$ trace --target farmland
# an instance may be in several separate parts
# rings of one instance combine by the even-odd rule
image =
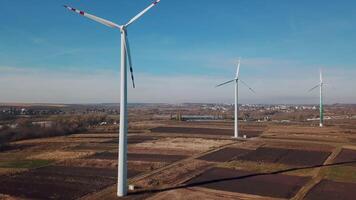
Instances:
[[[141,115],[142,120],[130,122],[128,138],[128,172],[129,184],[136,186],[125,199],[194,199],[198,198],[215,199],[351,199],[356,195],[354,189],[356,182],[356,136],[352,131],[356,129],[356,120],[342,120],[327,124],[324,128],[317,127],[312,123],[299,123],[289,124],[270,122],[241,122],[240,130],[247,138],[233,139],[233,124],[232,120],[210,121],[179,121],[167,119],[155,120]],[[0,153],[0,199],[18,198],[27,199],[116,199],[118,133],[114,124],[98,126],[93,126],[82,132],[60,136],[17,140],[9,143]]]

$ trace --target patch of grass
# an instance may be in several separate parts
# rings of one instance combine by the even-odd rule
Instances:
[[[311,176],[315,175],[316,171],[314,170],[317,168],[309,168],[305,169],[302,169],[294,170],[283,173],[283,174],[287,175],[298,176]]]
[[[6,161],[0,162],[0,168],[25,168],[27,169],[36,168],[48,165],[54,161],[51,160],[16,160],[12,161]]]
[[[293,169],[299,167],[291,166],[279,163],[266,163],[262,162],[244,161],[230,161],[232,162],[227,162],[219,164],[218,166],[221,167],[234,169],[241,170],[251,171],[261,173],[269,173],[276,172],[280,171],[282,174],[298,176],[312,176],[314,171],[312,170],[314,169],[305,169],[295,170],[284,172],[282,171],[284,170]]]
[[[350,166],[338,165],[340,166],[333,166],[329,167],[323,171],[324,174],[327,179],[343,182],[351,182],[356,183],[356,167]]]
[[[288,169],[288,166],[286,165],[281,164],[277,163],[265,163],[261,162],[243,161],[230,161],[232,162],[227,162],[219,164],[219,167],[222,167],[235,169],[242,170],[253,171],[257,172],[266,173],[278,171],[286,169]]]

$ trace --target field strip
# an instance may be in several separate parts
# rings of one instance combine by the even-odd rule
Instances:
[[[232,136],[224,135],[218,135],[198,134],[194,134],[176,133],[150,133],[150,135],[158,137],[168,138],[172,137],[189,138],[193,138],[210,139],[216,139],[231,140]],[[238,140],[247,140],[242,138]],[[252,138],[247,138],[250,139],[254,139]]]
[[[149,177],[157,174],[167,169],[177,166],[182,163],[189,162],[187,161],[193,160],[202,156],[213,152],[218,151],[226,147],[231,146],[239,142],[240,141],[233,141],[233,142],[220,146],[216,148],[193,156],[170,164],[161,168],[139,175],[128,180],[129,184]],[[89,200],[94,199],[103,199],[107,196],[108,196],[114,191],[116,191],[116,184],[111,186],[110,186],[98,192],[94,193],[90,193],[80,198],[81,199]]]
[[[154,175],[164,170],[175,166],[188,161],[198,158],[202,156],[213,152],[218,151],[226,147],[233,145],[237,143],[237,141],[236,141],[229,143],[218,147],[218,148],[213,149],[187,158],[176,162],[174,162],[168,165],[158,169],[152,171],[148,173],[146,173],[140,176],[135,177],[131,179],[130,178],[130,182],[138,181],[138,180],[149,177],[150,176]]]
[[[205,193],[209,193],[215,196],[220,197],[218,196],[224,197],[228,197],[232,199],[247,200],[282,200],[285,198],[278,198],[272,197],[262,196],[251,194],[241,193],[224,191],[220,190],[216,190],[207,188],[199,187],[196,187],[192,188],[188,188],[189,190],[196,191],[200,191]]]
[[[302,187],[299,191],[292,199],[293,200],[300,200],[304,199],[308,192],[321,181],[324,177],[325,176],[321,173],[322,167],[320,167],[315,170],[317,170],[316,173],[309,182]],[[339,153],[340,153],[342,149],[339,145],[339,147],[336,147],[332,153],[330,155],[325,161],[323,164],[324,165],[332,164],[332,163]]]
[[[286,138],[272,138],[260,137],[259,140],[266,141],[273,141],[286,142],[299,143],[304,142],[302,143],[319,144],[324,144],[331,145],[335,147],[342,145],[345,145],[345,142],[335,142],[329,141],[331,142],[325,141],[311,141],[307,139],[300,140],[296,140],[293,138],[290,139]]]

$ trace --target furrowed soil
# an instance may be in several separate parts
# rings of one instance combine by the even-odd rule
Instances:
[[[343,164],[348,165],[355,166],[356,168],[356,150],[346,149],[342,149],[342,150],[339,155],[338,155],[334,161],[334,163],[345,163]]]
[[[356,196],[356,183],[350,183],[336,182],[328,180],[323,180],[313,188],[307,195],[305,199],[312,200],[354,200]]]
[[[250,152],[252,150],[238,148],[234,148],[228,147],[230,148],[225,148],[221,150],[208,154],[198,158],[199,159],[207,161],[220,162],[224,162],[232,160]]]
[[[240,156],[236,159],[258,162],[282,163],[285,164],[299,166],[314,166],[323,164],[323,163],[330,154],[330,152],[310,151],[291,149],[272,148],[266,147],[261,147],[256,150]]]
[[[222,168],[214,168],[205,172],[199,176],[187,182],[187,185],[191,187],[195,186],[204,187],[212,189],[232,192],[243,193],[265,196],[280,198],[290,198],[294,196],[298,191],[310,178],[302,177],[292,176],[277,174],[255,174],[251,172],[237,170]]]
[[[140,161],[159,162],[166,162],[168,163],[173,162],[186,158],[186,156],[178,155],[172,155],[152,154],[138,154],[128,153],[127,157],[129,161]],[[98,159],[113,160],[117,160],[118,156],[118,153],[116,152],[103,152],[93,155],[88,157],[88,158],[93,159]]]
[[[52,199],[75,199],[88,193],[97,191],[115,183],[116,179],[117,170],[113,169],[104,169],[84,167],[53,166],[49,166],[10,176],[2,176],[0,182],[0,193],[16,196],[29,198]],[[130,170],[128,174],[129,178],[137,174],[138,172]]]
[[[233,129],[220,129],[206,128],[202,128],[182,127],[157,127],[151,129],[150,128],[151,132],[158,133],[172,133],[189,134],[208,135],[224,135],[228,136],[233,135],[234,131]],[[245,135],[250,138],[251,137],[256,137],[262,134],[262,131],[258,130],[241,130],[240,133],[241,135]]]
[[[212,199],[216,200],[227,199],[272,199],[279,198],[300,200],[305,199],[348,199],[356,196],[353,192],[356,182],[356,172],[355,161],[356,143],[352,142],[356,137],[353,133],[354,124],[347,120],[320,128],[314,123],[304,123],[282,124],[269,122],[257,123],[240,123],[241,134],[250,134],[251,139],[232,139],[233,131],[233,121],[189,122],[165,121],[137,121],[131,124],[128,136],[128,182],[136,187],[134,191],[129,191],[130,195],[121,199]],[[116,126],[111,132],[103,125],[97,129],[81,134],[48,138],[25,140],[12,143],[0,152],[0,199],[78,199],[87,200],[116,199],[118,135]]]

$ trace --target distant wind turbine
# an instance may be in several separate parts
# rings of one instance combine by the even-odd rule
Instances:
[[[150,5],[131,19],[124,25],[119,25],[110,21],[70,7],[65,5],[64,7],[83,16],[107,26],[112,28],[119,29],[121,33],[121,75],[120,114],[120,122],[119,141],[118,164],[118,176],[117,195],[120,197],[127,195],[127,134],[128,130],[127,97],[127,60],[130,67],[131,78],[132,80],[133,88],[135,88],[135,84],[134,80],[132,63],[130,50],[129,43],[127,36],[127,27],[138,19],[158,3],[161,1],[157,0]]]
[[[235,82],[235,102],[234,119],[234,138],[238,138],[239,137],[238,130],[238,82],[241,81],[248,89],[254,93],[255,93],[255,91],[243,81],[239,79],[240,64],[240,60],[239,58],[237,65],[237,69],[235,78],[231,80],[227,81],[216,86],[217,87],[219,87],[232,82]]]
[[[320,93],[320,101],[319,106],[320,118],[320,122],[319,126],[322,127],[323,127],[324,112],[323,105],[323,87],[324,85],[322,75],[322,70],[320,70],[320,80],[319,84],[309,90],[309,92],[310,92],[319,87]]]

